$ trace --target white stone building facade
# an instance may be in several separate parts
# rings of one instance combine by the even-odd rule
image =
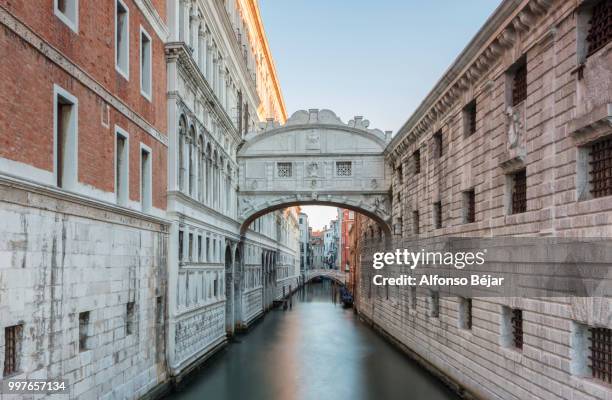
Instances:
[[[238,166],[236,152],[246,132],[254,131],[255,125],[265,118],[284,121],[285,113],[281,95],[270,76],[276,74],[266,59],[269,55],[265,38],[252,31],[261,25],[256,2],[207,2],[195,0],[168,2],[169,38],[166,48],[168,79],[168,135],[169,141],[168,218],[172,220],[169,237],[168,264],[168,361],[172,375],[180,376],[226,342],[228,334],[245,328],[265,311],[285,291],[297,289],[299,273],[298,225],[295,211],[278,211],[261,217],[241,232],[241,225],[237,217]],[[274,99],[261,98],[262,92]]]

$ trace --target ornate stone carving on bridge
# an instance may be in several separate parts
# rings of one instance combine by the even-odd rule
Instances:
[[[387,142],[391,140],[390,136],[385,134],[381,129],[368,129],[370,122],[362,116],[356,116],[345,124],[333,111],[326,109],[310,109],[308,110],[301,110],[294,112],[284,125],[280,125],[276,122],[268,120],[259,124],[259,130],[253,134],[279,129],[286,128],[291,126],[310,125],[334,125],[347,127],[365,131],[378,137]],[[307,134],[308,141],[308,145],[316,148],[319,144],[319,137],[316,131],[312,131]]]
[[[301,204],[324,204],[349,208],[367,215],[387,226],[391,218],[389,193],[392,173],[384,158],[384,151],[391,136],[378,129],[369,129],[370,122],[359,115],[345,123],[330,110],[309,109],[295,112],[283,126],[271,121],[260,124],[258,131],[249,133],[236,155],[241,172],[239,178],[239,221],[247,225],[256,217],[274,209]]]

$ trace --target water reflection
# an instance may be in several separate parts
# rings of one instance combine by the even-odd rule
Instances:
[[[177,393],[173,393],[169,398],[182,400],[199,399],[260,399],[264,400],[379,399],[443,400],[457,398],[437,380],[425,372],[357,319],[352,309],[343,309],[340,303],[332,302],[332,286],[330,281],[309,285],[293,297],[293,306],[289,311],[276,310],[270,313],[249,334],[238,336],[237,341],[216,356]]]

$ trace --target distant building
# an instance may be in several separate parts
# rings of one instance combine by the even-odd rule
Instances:
[[[339,208],[338,211],[339,218],[338,219],[339,223],[338,226],[340,231],[339,236],[339,254],[338,261],[341,270],[347,271],[355,265],[350,262],[350,251],[351,243],[349,239],[349,233],[355,222],[355,212],[347,209],[343,209]]]
[[[324,263],[327,268],[334,269],[338,268],[337,262],[338,256],[338,220],[332,220],[329,227],[325,226],[324,229],[323,244],[324,242]]]
[[[312,261],[311,265],[313,269],[319,269],[324,268],[325,253],[324,250],[324,238],[323,240],[324,231],[311,231],[311,237],[310,244],[312,251]]]
[[[310,253],[311,253],[310,238],[311,229],[309,225],[308,215],[300,211],[299,216],[299,230],[300,252],[300,273],[303,274],[306,270],[310,269],[310,264],[311,260]]]

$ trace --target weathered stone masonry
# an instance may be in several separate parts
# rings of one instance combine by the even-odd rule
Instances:
[[[394,247],[402,248],[409,242],[417,247],[421,239],[456,236],[495,237],[516,235],[609,238],[612,234],[612,204],[610,192],[593,187],[591,171],[597,167],[590,154],[612,137],[612,42],[591,49],[587,35],[596,2],[534,0],[503,2],[387,147],[387,160],[395,170],[392,188]],[[362,268],[360,272],[357,304],[360,314],[407,348],[413,355],[477,397],[491,399],[611,399],[612,392],[606,378],[593,377],[588,346],[593,335],[611,329],[611,304],[608,298],[480,298],[440,297],[420,289],[371,286],[371,253],[383,245],[376,225],[369,223],[362,230]],[[407,272],[393,266],[384,272],[393,276]],[[511,321],[520,321],[522,334],[516,335]]]

